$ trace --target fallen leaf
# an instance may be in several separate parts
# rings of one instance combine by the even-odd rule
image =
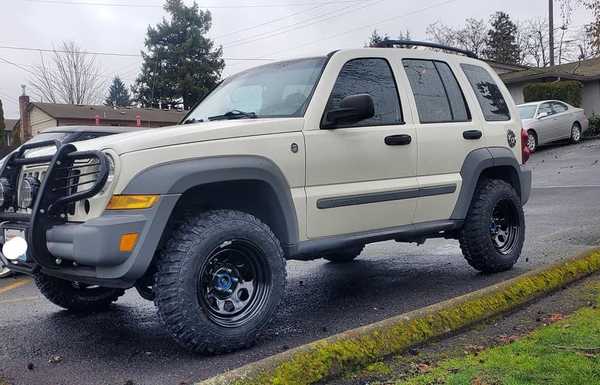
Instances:
[[[552,314],[545,320],[549,323],[554,323],[562,320],[566,317],[562,314],[558,313],[554,313]]]
[[[427,373],[432,370],[431,369],[430,365],[423,363],[419,363],[421,364],[417,364],[417,370],[422,374]]]

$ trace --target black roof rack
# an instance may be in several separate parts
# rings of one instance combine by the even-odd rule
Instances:
[[[430,42],[415,41],[409,40],[392,40],[386,39],[377,44],[376,47],[381,48],[392,48],[396,46],[415,46],[432,48],[459,53],[464,55],[468,57],[478,59],[477,55],[471,51],[444,45]]]

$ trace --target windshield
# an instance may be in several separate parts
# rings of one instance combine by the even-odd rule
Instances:
[[[519,106],[518,108],[521,120],[522,119],[533,119],[537,109],[537,105],[526,105],[522,106]]]
[[[304,115],[311,94],[326,62],[326,57],[319,57],[275,63],[262,66],[242,72],[225,80],[196,107],[186,118],[185,123],[202,122],[219,119],[281,117],[300,117]]]

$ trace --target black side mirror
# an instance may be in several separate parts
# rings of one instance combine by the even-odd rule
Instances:
[[[341,102],[339,108],[328,111],[325,117],[325,120],[322,125],[323,128],[332,129],[341,126],[353,124],[365,119],[373,117],[375,113],[374,103],[372,97],[367,94],[357,94],[345,97]]]

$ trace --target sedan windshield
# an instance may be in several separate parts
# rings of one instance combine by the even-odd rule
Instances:
[[[518,107],[519,112],[521,120],[528,119],[533,119],[537,109],[537,105],[524,105]]]
[[[242,72],[225,80],[196,107],[186,118],[184,123],[205,122],[211,120],[273,117],[299,117],[303,116],[314,88],[326,62],[326,57],[319,57],[275,63],[262,66]]]

